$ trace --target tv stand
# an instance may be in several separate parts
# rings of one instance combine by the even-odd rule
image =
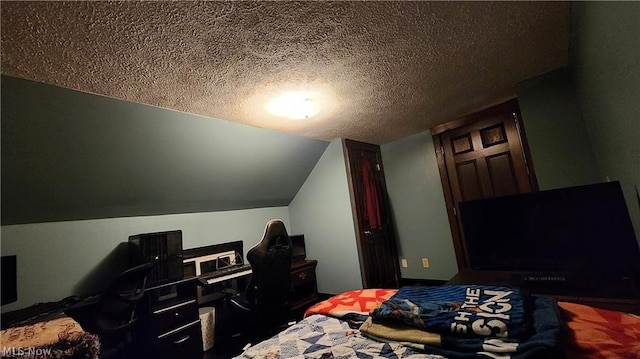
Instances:
[[[463,269],[446,284],[471,284],[498,285],[519,287],[530,293],[550,296],[560,301],[572,302],[607,309],[640,314],[640,290],[630,281],[614,283],[587,284],[589,277],[584,275],[579,277],[569,273],[562,274],[481,270]]]

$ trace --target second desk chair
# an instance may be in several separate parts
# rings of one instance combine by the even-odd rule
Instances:
[[[245,291],[238,293],[231,297],[230,301],[233,307],[245,317],[244,322],[249,325],[249,332],[253,335],[264,332],[286,323],[289,319],[288,302],[292,293],[291,278],[292,244],[285,227],[284,223],[280,220],[275,219],[268,222],[261,241],[247,251],[247,259],[252,268],[252,274],[248,285]]]

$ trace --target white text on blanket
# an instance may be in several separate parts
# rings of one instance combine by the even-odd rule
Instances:
[[[509,311],[513,308],[510,303],[510,295],[514,292],[510,291],[484,290],[477,288],[466,288],[466,300],[462,305],[460,310],[451,325],[451,332],[458,333],[468,334],[470,329],[476,334],[482,336],[508,337],[506,322],[510,319]],[[480,299],[482,295],[490,296],[480,304]]]

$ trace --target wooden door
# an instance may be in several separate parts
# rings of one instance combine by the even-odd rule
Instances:
[[[445,196],[459,269],[468,267],[468,256],[459,216],[459,202],[463,201],[537,191],[537,183],[533,172],[526,140],[521,124],[519,107],[515,99],[477,113],[437,127],[432,130]]]
[[[390,217],[386,187],[379,146],[350,140],[345,141],[352,205],[356,230],[356,238],[363,284],[365,288],[397,288],[399,284],[400,273],[395,238]]]

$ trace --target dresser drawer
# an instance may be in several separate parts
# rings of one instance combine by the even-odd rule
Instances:
[[[194,321],[176,329],[160,335],[157,338],[157,353],[160,358],[193,358],[202,355],[202,337],[200,319]]]
[[[164,333],[199,319],[197,299],[192,299],[190,300],[163,308],[158,309],[153,311],[151,321],[152,328],[155,333]]]
[[[298,285],[315,281],[315,266],[310,266],[308,267],[302,268],[292,272],[291,274],[291,278],[293,286],[297,286]]]

